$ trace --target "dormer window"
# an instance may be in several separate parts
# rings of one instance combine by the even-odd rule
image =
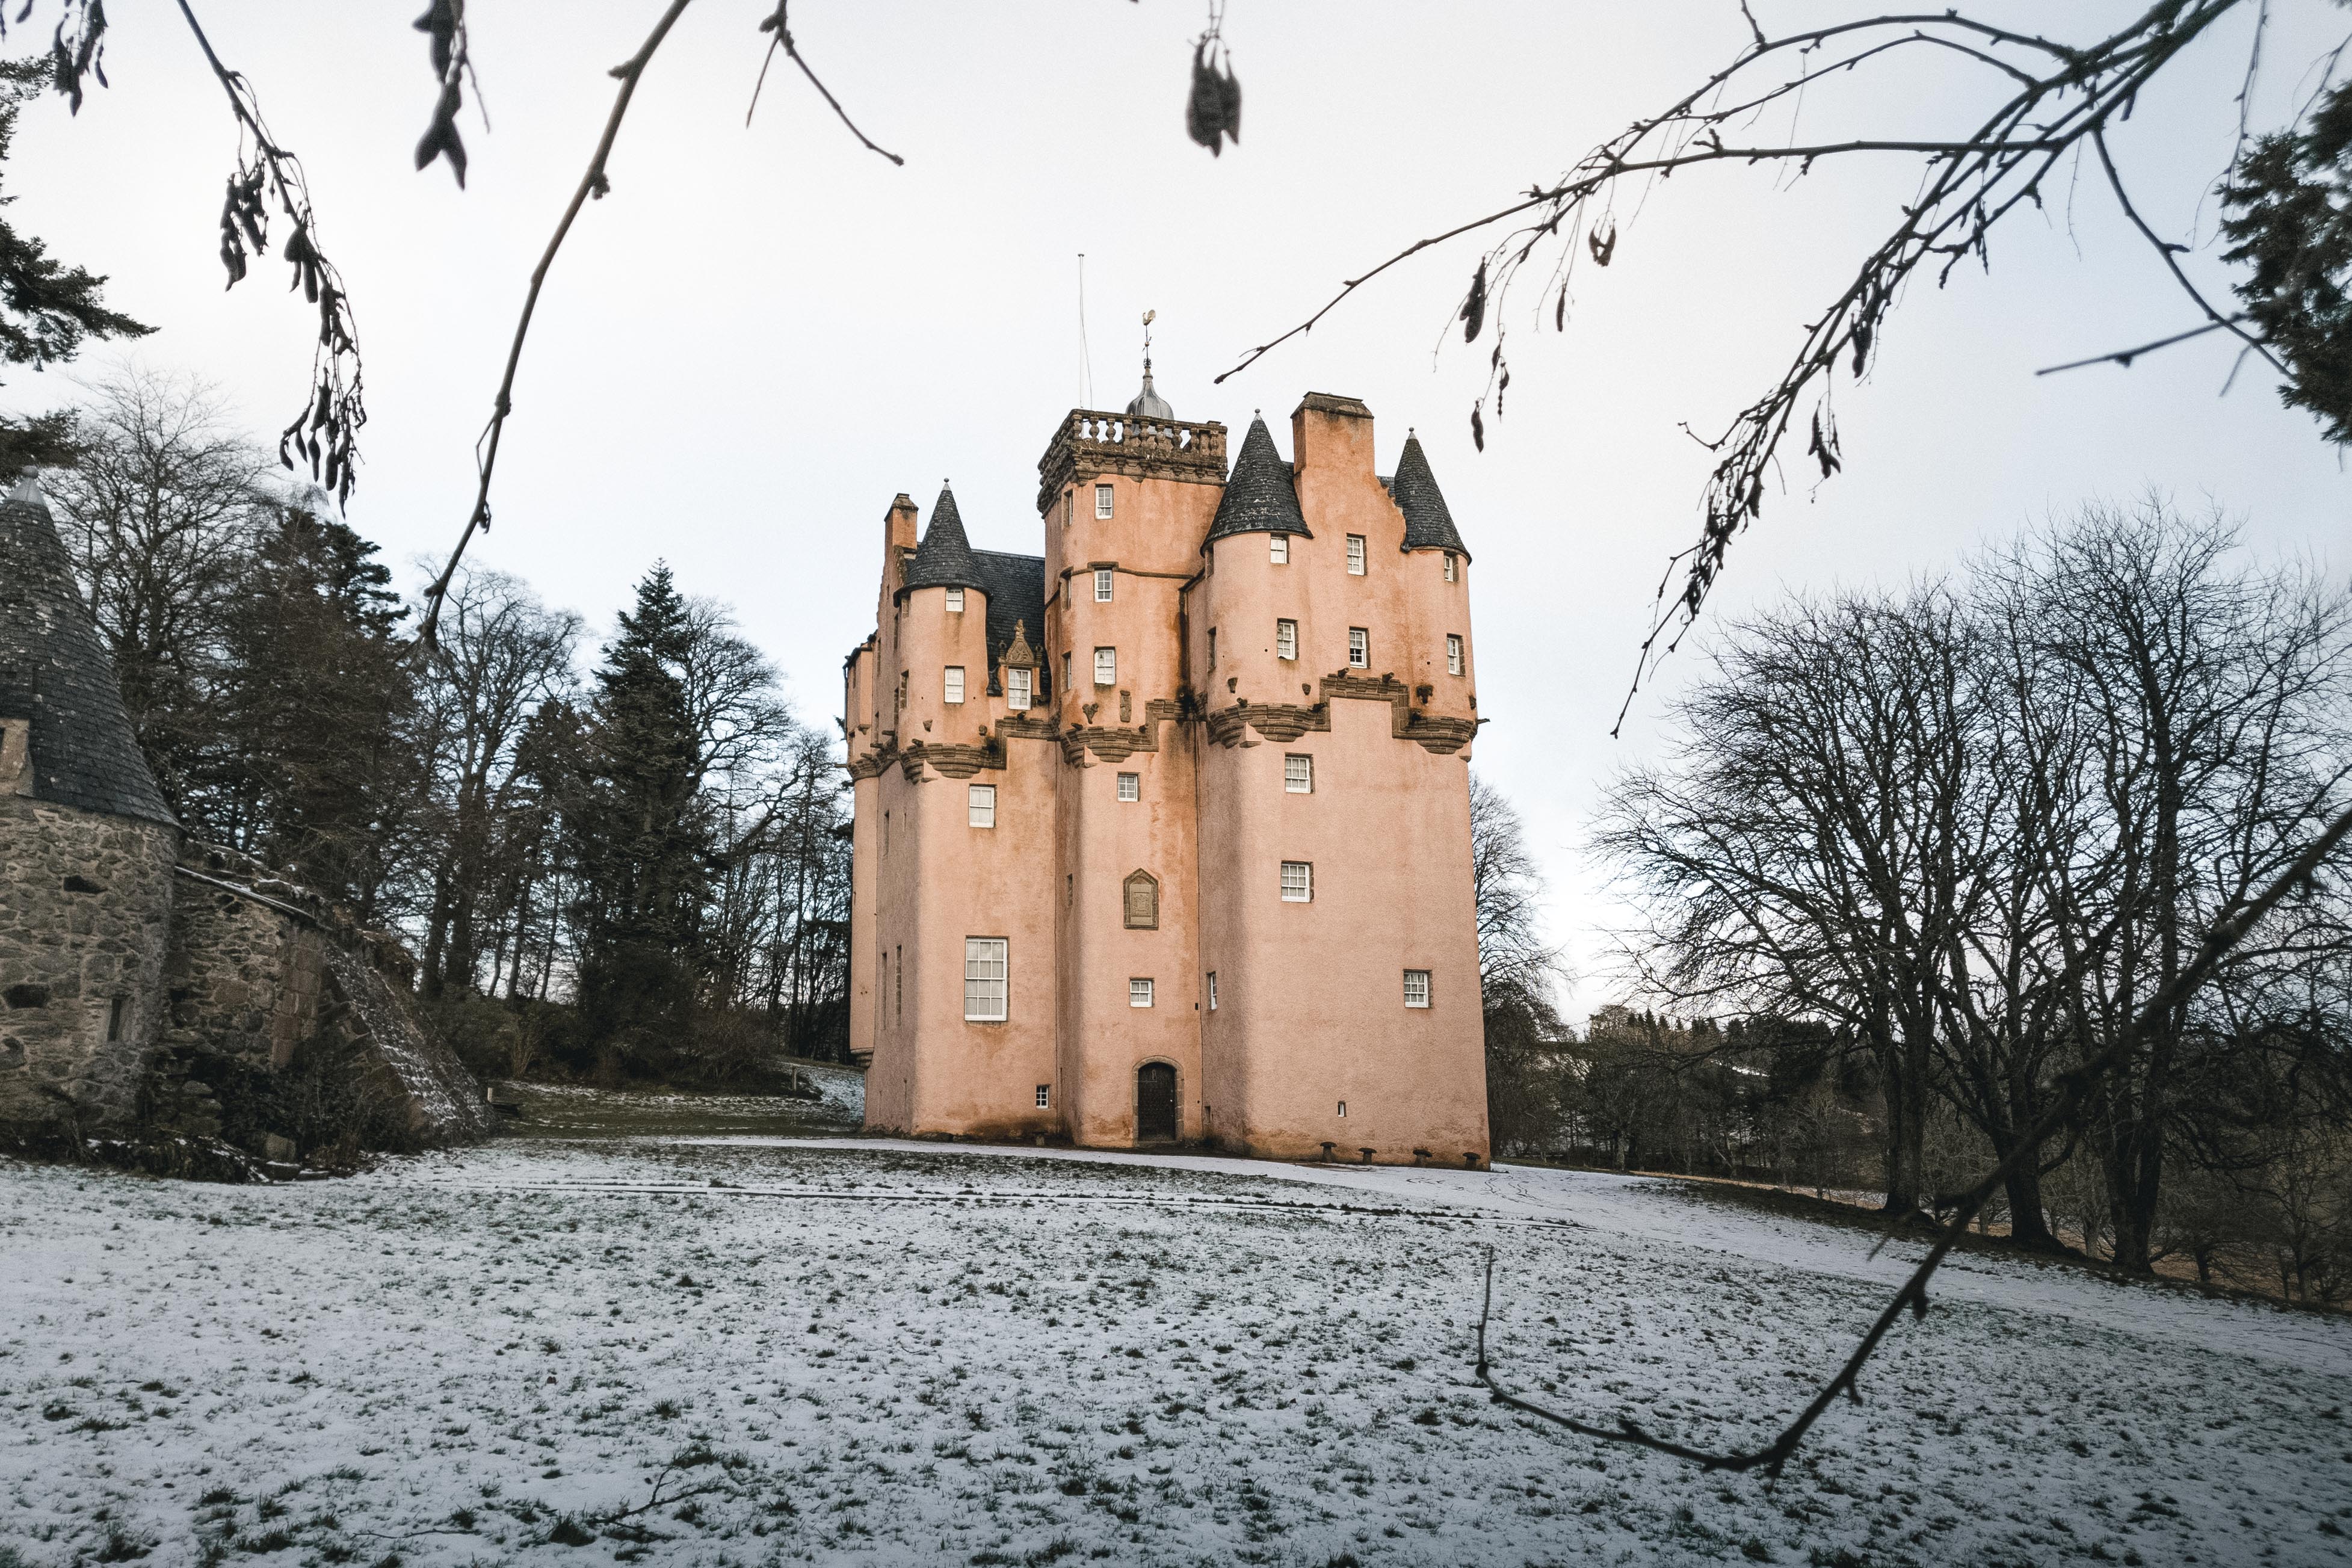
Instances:
[[[1289,555],[1288,536],[1276,532],[1269,535],[1270,542],[1270,558],[1273,564],[1288,564]]]
[[[1015,667],[1003,669],[1003,688],[1009,708],[1015,711],[1026,711],[1032,705],[1032,669]]]
[[[949,613],[961,614],[965,610],[965,589],[960,586],[952,586],[946,589],[946,609]]]
[[[1095,515],[1099,520],[1108,520],[1113,518],[1115,489],[1113,484],[1102,483],[1095,486]]]
[[[1095,602],[1101,603],[1112,602],[1114,570],[1108,568],[1097,568],[1093,574],[1093,591]]]
[[[1353,575],[1366,575],[1366,542],[1364,536],[1350,534],[1346,536],[1346,555],[1348,574]]]

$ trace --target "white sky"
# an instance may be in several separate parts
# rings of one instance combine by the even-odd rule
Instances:
[[[1503,321],[1517,335],[1511,403],[1478,456],[1466,428],[1491,336],[1465,353],[1450,321],[1476,241],[1423,255],[1250,373],[1214,388],[1212,377],[1401,244],[1500,205],[1730,57],[1746,31],[1733,0],[1388,5],[1359,0],[1234,0],[1225,30],[1245,92],[1243,143],[1215,160],[1184,138],[1181,109],[1200,4],[1081,0],[985,5],[802,3],[795,35],[829,85],[904,169],[863,152],[783,61],[749,132],[742,118],[762,44],[754,0],[707,0],[690,9],[644,81],[613,160],[614,195],[586,209],[543,295],[495,491],[498,528],[471,552],[604,626],[657,555],[690,591],[731,602],[813,721],[837,711],[839,659],[870,628],[882,510],[903,489],[926,507],[950,475],[975,545],[1035,552],[1034,462],[1081,388],[1074,258],[1087,252],[1095,404],[1118,408],[1134,390],[1139,312],[1156,308],[1158,383],[1182,418],[1276,426],[1308,389],[1360,395],[1378,416],[1382,468],[1415,425],[1471,551],[1484,731],[1476,763],[1523,807],[1552,875],[1556,927],[1586,973],[1573,1011],[1605,1001],[1606,891],[1580,846],[1608,773],[1657,743],[1661,703],[1642,697],[1621,742],[1608,737],[1665,556],[1691,539],[1707,457],[1677,426],[1716,431],[1758,394],[1915,181],[1916,163],[1830,167],[1786,192],[1762,169],[1690,173],[1653,193],[1607,272],[1583,268],[1567,336],[1534,331],[1532,293]],[[2218,399],[2231,352],[2211,338],[2117,370],[2035,379],[2034,368],[2152,339],[2198,320],[2089,180],[1997,236],[1993,267],[1906,300],[1869,384],[1836,390],[1849,471],[1816,490],[1792,449],[1789,488],[1738,547],[1714,614],[1734,614],[1794,586],[1901,580],[2090,497],[2158,487],[2242,517],[2257,547],[2325,556],[2340,540],[2347,484],[2335,455],[2252,368]],[[325,242],[359,310],[373,417],[350,521],[404,568],[446,553],[471,503],[472,458],[530,267],[577,180],[654,0],[476,0],[473,43],[495,130],[467,110],[471,189],[409,165],[432,97],[415,1],[197,0],[216,48],[254,80],[275,133],[307,160]],[[135,351],[152,367],[205,375],[270,439],[304,399],[311,320],[273,259],[224,295],[215,223],[234,133],[218,89],[166,0],[115,0],[106,65],[112,82],[70,121],[54,99],[28,110],[6,173],[16,224],[110,279],[110,302],[162,329]],[[2209,187],[2227,163],[2252,16],[2199,46],[2114,139],[2154,223],[2179,238],[2210,239]],[[1972,125],[1990,90],[1942,67],[1893,73],[1807,105],[1806,133]],[[2274,114],[2342,13],[2279,6],[2258,107]],[[2092,36],[2140,7],[2081,0],[2063,7],[1987,4],[1985,15]],[[58,374],[17,374],[0,399],[31,410],[72,395]],[[1772,26],[1863,9],[1762,3]],[[47,43],[48,7],[9,47]]]

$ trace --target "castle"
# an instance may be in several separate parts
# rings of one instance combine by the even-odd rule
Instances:
[[[415,963],[394,938],[359,928],[345,912],[233,850],[187,843],[136,742],[106,649],[73,581],[68,556],[37,481],[25,478],[0,505],[0,1146],[142,1131],[213,1143],[225,1139],[272,1162],[290,1162],[324,1140],[324,1120],[377,1148],[454,1142],[486,1136],[492,1117],[463,1066],[423,1027],[409,991]]]
[[[1122,415],[1073,409],[1039,461],[1043,556],[973,549],[950,491],[943,489],[919,542],[917,507],[902,493],[885,515],[877,629],[845,661],[845,725],[855,794],[851,1049],[867,1065],[866,1124],[904,1133],[1055,1138],[1099,1148],[1186,1142],[1261,1156],[1484,1165],[1488,1147],[1466,763],[1477,725],[1466,551],[1418,442],[1408,436],[1389,478],[1377,473],[1372,413],[1358,399],[1309,393],[1292,415],[1288,461],[1257,418],[1228,472],[1223,426],[1180,421],[1153,388],[1147,358],[1142,390]]]

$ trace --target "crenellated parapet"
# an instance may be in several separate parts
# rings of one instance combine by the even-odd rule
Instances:
[[[1066,485],[1108,474],[1223,486],[1226,476],[1225,427],[1213,422],[1199,424],[1073,409],[1065,419],[1040,462],[1039,514],[1048,511]]]

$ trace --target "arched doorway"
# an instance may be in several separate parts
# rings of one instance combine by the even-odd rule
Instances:
[[[1139,1068],[1137,1078],[1137,1137],[1139,1142],[1173,1142],[1179,1137],[1178,1087],[1176,1068],[1165,1062],[1150,1062]]]

